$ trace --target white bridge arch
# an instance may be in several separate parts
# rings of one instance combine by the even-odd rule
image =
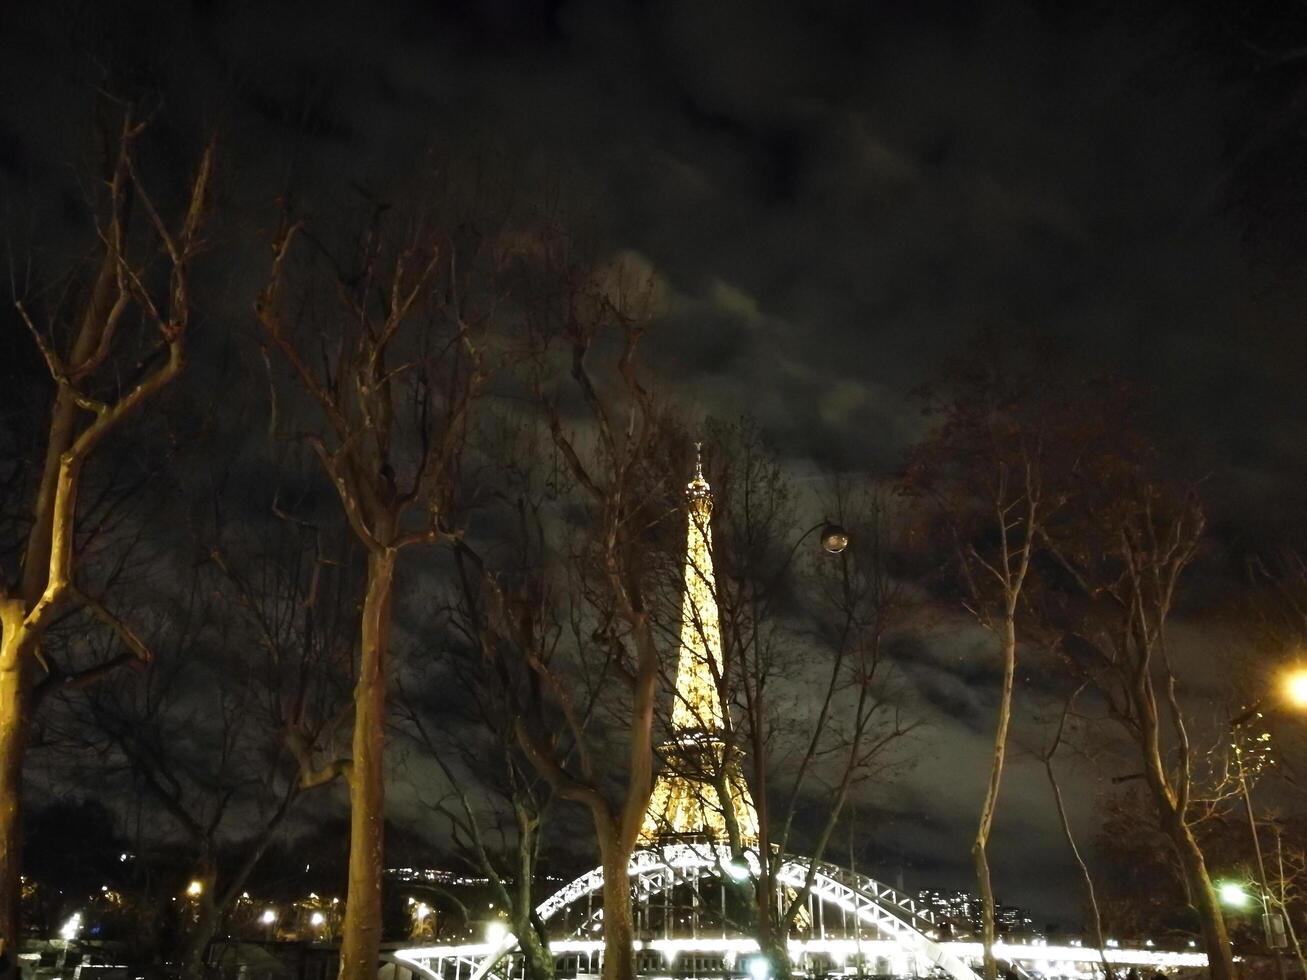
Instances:
[[[778,883],[798,891],[813,871],[807,911],[808,937],[790,939],[790,955],[793,962],[841,964],[853,959],[894,963],[893,972],[918,974],[943,973],[955,980],[979,980],[964,960],[940,942],[939,926],[932,914],[907,897],[874,879],[828,864],[788,855],[777,872]],[[696,898],[701,884],[758,872],[756,857],[750,855],[751,868],[740,867],[723,844],[674,843],[634,852],[628,868],[636,920],[636,957],[649,968],[641,971],[665,976],[680,957],[690,957],[691,967],[676,972],[690,974],[728,971],[759,948],[754,939],[732,934],[723,916],[714,929],[703,926],[700,915],[687,915],[680,935],[672,935],[664,906],[661,937],[648,928],[652,910],[657,915],[656,900],[684,887]],[[551,930],[550,950],[559,961],[575,958],[577,973],[593,973],[602,952],[602,868],[596,868],[569,883],[536,907],[537,915]],[[443,980],[510,980],[521,970],[515,959],[518,939],[509,933],[498,942],[426,947],[395,951],[395,957],[418,967],[423,976]]]

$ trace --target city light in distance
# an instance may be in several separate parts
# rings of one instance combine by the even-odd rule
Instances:
[[[325,922],[325,917],[321,911],[314,911],[310,918],[310,924],[314,927],[321,927]]]
[[[197,897],[203,893],[204,885],[199,879],[192,879],[188,885],[186,890],[186,894],[191,897]]]
[[[261,916],[261,922],[266,925],[271,925],[277,920],[277,913],[272,907],[264,910]]]

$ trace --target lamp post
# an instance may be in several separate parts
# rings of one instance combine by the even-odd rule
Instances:
[[[1262,918],[1266,942],[1273,955],[1280,980],[1286,980],[1285,968],[1280,950],[1285,945],[1283,925],[1280,913],[1271,911],[1268,895],[1269,891],[1269,880],[1266,873],[1263,855],[1251,800],[1251,794],[1244,757],[1244,751],[1239,734],[1244,724],[1232,726],[1237,773],[1254,849],[1259,879],[1257,885],[1262,908]],[[1255,712],[1251,718],[1261,718],[1260,713]]]
[[[1287,945],[1282,911],[1272,912],[1269,895],[1270,889],[1252,803],[1242,735],[1250,723],[1263,717],[1260,708],[1263,698],[1232,720],[1230,724],[1238,779],[1255,854],[1265,940],[1274,957],[1279,979],[1285,980],[1286,974],[1281,949]],[[1283,686],[1284,701],[1300,710],[1307,708],[1307,670],[1297,669],[1285,678]],[[1263,734],[1262,740],[1269,739],[1269,734]]]

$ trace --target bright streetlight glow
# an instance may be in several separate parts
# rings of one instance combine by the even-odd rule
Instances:
[[[314,927],[321,927],[325,921],[325,917],[321,911],[314,911],[310,918],[310,924]]]
[[[68,918],[60,929],[60,937],[67,942],[77,938],[81,928],[81,915],[79,911]]]
[[[749,868],[741,861],[737,860],[733,860],[725,863],[724,869],[729,878],[738,882],[746,880],[749,876]]]
[[[1232,908],[1244,908],[1250,903],[1250,897],[1243,885],[1237,882],[1223,882],[1218,885],[1218,894],[1221,902]]]
[[[486,927],[485,934],[487,943],[492,946],[496,946],[504,939],[507,934],[507,928],[501,921],[490,921]]]
[[[197,897],[202,894],[204,886],[202,882],[197,879],[193,879],[189,884],[186,890],[186,895],[193,897]]]
[[[1284,694],[1288,702],[1294,707],[1300,709],[1307,709],[1307,669],[1299,668],[1289,673],[1284,679]]]
[[[771,974],[770,965],[764,956],[756,956],[749,959],[747,963],[747,969],[752,980],[768,980]]]
[[[269,908],[264,910],[261,916],[262,923],[266,925],[271,925],[277,920],[277,912],[273,909]]]

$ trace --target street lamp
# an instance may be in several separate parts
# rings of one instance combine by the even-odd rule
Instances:
[[[1218,883],[1217,889],[1220,900],[1226,906],[1237,909],[1246,908],[1251,898],[1242,883],[1230,881]]]
[[[1307,668],[1298,668],[1286,675],[1283,684],[1283,693],[1286,701],[1295,708],[1302,710],[1307,710]]]
[[[1284,917],[1277,911],[1272,913],[1269,898],[1269,880],[1266,874],[1263,855],[1251,800],[1251,790],[1241,733],[1246,732],[1249,723],[1262,718],[1261,699],[1250,708],[1231,720],[1230,724],[1239,786],[1244,803],[1257,864],[1265,940],[1275,959],[1279,977],[1284,980],[1286,973],[1280,950],[1286,945]],[[1307,709],[1307,670],[1296,668],[1283,678],[1281,693],[1285,702],[1300,710]],[[1269,740],[1269,733],[1263,733],[1257,741],[1264,743]]]
[[[849,543],[849,536],[841,525],[826,522],[822,530],[821,541],[823,549],[829,554],[840,554],[846,549]],[[1304,699],[1307,704],[1307,674],[1304,674]]]

